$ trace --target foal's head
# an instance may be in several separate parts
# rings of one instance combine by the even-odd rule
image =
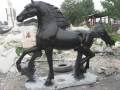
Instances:
[[[115,45],[115,41],[111,38],[107,32],[106,33],[105,26],[101,23],[100,23],[96,25],[94,29],[96,33],[100,36],[103,41],[105,41],[106,45],[110,45],[111,46]]]

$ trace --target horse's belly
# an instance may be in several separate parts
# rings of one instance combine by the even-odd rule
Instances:
[[[67,49],[65,50],[69,49],[73,49],[76,48],[80,46],[80,41],[77,39],[73,39],[71,40],[56,40],[54,46],[54,48],[59,49],[65,49],[63,50]]]
[[[79,35],[75,32],[65,31],[59,30],[59,31],[56,36],[56,39],[54,44],[54,48],[59,49],[72,49],[80,46],[81,40]]]

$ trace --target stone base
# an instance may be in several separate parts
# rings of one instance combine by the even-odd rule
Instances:
[[[44,84],[46,79],[46,77],[41,77],[37,79],[35,83],[26,83],[25,86],[27,89],[28,90],[55,90],[64,88],[76,86],[85,85],[91,84],[96,82],[97,78],[97,76],[89,72],[85,73],[85,78],[81,80],[75,80],[72,74],[73,73],[68,74],[64,74],[55,76],[55,77],[54,81],[55,79],[54,84],[55,85],[48,87],[47,88]]]

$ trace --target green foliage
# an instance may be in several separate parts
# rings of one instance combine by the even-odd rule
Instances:
[[[24,50],[22,47],[17,47],[16,49],[16,53],[19,57],[20,55]]]
[[[106,24],[105,27],[106,31],[107,31],[114,41],[120,41],[120,35],[119,35],[114,32],[113,31],[112,25],[110,24]]]
[[[109,35],[111,36],[113,40],[118,41],[120,41],[120,35],[114,34]]]
[[[77,25],[83,21],[86,17],[87,16],[94,13],[95,9],[94,11],[94,4],[92,0],[65,0],[62,5],[61,8],[62,11],[67,18],[68,18],[69,22],[75,25]]]
[[[82,8],[84,12],[85,16],[88,15],[89,15],[95,12],[94,8],[94,4],[92,0],[82,0],[81,5],[82,3]]]
[[[102,1],[101,3],[103,7],[108,15],[114,18],[120,18],[120,0],[104,0],[106,1]]]

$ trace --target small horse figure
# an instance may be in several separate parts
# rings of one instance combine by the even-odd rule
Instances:
[[[75,65],[75,72],[74,77],[78,79],[80,79],[84,78],[84,74],[89,67],[89,59],[96,55],[90,50],[90,48],[93,42],[93,38],[101,37],[106,43],[106,44],[113,45],[114,45],[114,42],[106,32],[104,29],[105,28],[101,26],[101,24],[97,26],[94,29],[96,30],[86,31],[80,30],[72,31],[65,29],[70,25],[66,22],[65,18],[58,8],[54,7],[54,6],[44,2],[40,1],[36,1],[30,0],[33,2],[29,4],[24,8],[24,9],[17,17],[17,21],[22,22],[26,19],[35,16],[37,16],[38,22],[38,28],[36,36],[36,46],[33,47],[27,50],[25,50],[16,63],[18,71],[28,76],[29,80],[30,81],[34,81],[34,77],[33,76],[35,71],[34,68],[34,61],[38,56],[41,57],[42,55],[42,50],[44,50],[48,61],[49,68],[49,72],[48,77],[45,83],[46,86],[52,85],[52,79],[54,79],[53,61],[52,56],[54,47],[56,49],[65,50],[74,49],[78,53]],[[21,67],[20,64],[24,56],[29,53],[33,53],[33,54],[30,61],[28,65],[27,73],[24,72]],[[86,70],[83,65],[86,61],[87,62],[86,66]],[[82,58],[83,53],[86,57],[84,58]]]
[[[82,34],[82,46],[83,50],[81,50],[81,58],[82,56],[83,55],[88,56],[89,53],[86,53],[84,50],[88,49],[88,51],[91,47],[93,43],[95,37],[96,38],[100,38],[104,41],[106,45],[111,47],[111,46],[115,45],[115,41],[113,40],[112,39],[108,34],[105,29],[105,27],[100,21],[93,29],[89,30],[76,30],[76,32],[78,32]],[[87,62],[85,68],[85,72],[89,67],[89,61],[91,57],[89,59],[87,58],[82,61],[83,62],[87,61],[85,62]],[[76,68],[75,70],[77,70]],[[94,54],[93,55],[94,57]]]

